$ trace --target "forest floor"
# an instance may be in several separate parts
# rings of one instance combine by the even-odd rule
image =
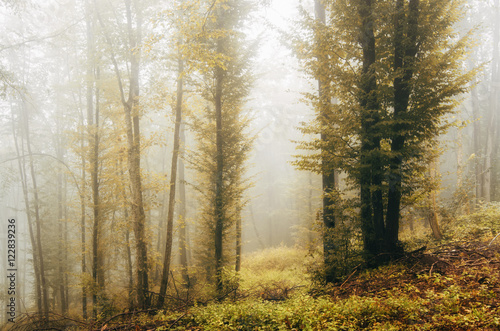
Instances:
[[[151,313],[120,313],[105,319],[98,324],[77,326],[73,324],[73,328],[58,328],[54,325],[54,330],[209,330],[500,330],[500,245],[495,242],[464,242],[447,244],[427,250],[423,248],[405,255],[399,259],[374,270],[355,269],[338,284],[322,287],[312,285],[304,268],[303,250],[280,247],[250,258],[246,271],[241,274],[241,285],[223,301],[203,301],[179,308]],[[244,277],[252,277],[252,282],[243,282]]]

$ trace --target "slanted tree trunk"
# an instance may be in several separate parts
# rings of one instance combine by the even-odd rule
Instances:
[[[180,127],[182,119],[183,87],[183,74],[184,76],[183,62],[180,54],[179,53],[178,64],[178,70],[176,104],[176,113],[174,135],[174,145],[172,155],[169,198],[167,220],[167,238],[166,242],[163,267],[160,291],[158,301],[158,307],[162,307],[164,303],[168,283],[168,279],[170,272],[170,265],[172,252],[173,238],[173,224],[175,205],[176,186],[178,159],[179,153]]]
[[[36,238],[37,254],[40,276],[40,283],[42,295],[42,300],[43,314],[45,318],[48,318],[49,311],[48,292],[45,271],[44,259],[42,245],[42,238],[41,220],[39,208],[39,201],[37,183],[32,150],[31,145],[28,112],[24,101],[23,104],[23,114],[25,114],[24,122],[24,126],[26,138],[26,144],[28,153],[29,165],[33,188],[33,200],[36,230]]]
[[[12,128],[18,162],[19,174],[20,174],[27,219],[30,238],[33,253],[33,265],[35,277],[35,296],[38,314],[43,312],[40,272],[38,261],[39,261],[38,256],[37,243],[34,232],[33,225],[33,221],[30,204],[30,199],[28,191],[28,183],[25,158],[24,153],[24,144],[22,139],[21,142],[21,148],[19,147],[18,136],[16,132],[13,108],[12,111]],[[24,120],[21,115],[19,119],[20,123],[20,131],[24,127],[23,122]]]

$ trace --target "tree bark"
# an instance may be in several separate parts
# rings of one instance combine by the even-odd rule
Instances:
[[[102,259],[102,253],[100,241],[101,231],[101,215],[99,189],[99,103],[99,92],[96,88],[95,93],[95,115],[93,111],[94,107],[92,107],[93,100],[87,100],[91,103],[87,105],[88,117],[87,122],[89,129],[89,144],[91,147],[89,159],[90,161],[90,168],[92,199],[93,220],[92,229],[92,250],[93,254],[92,263],[92,275],[95,288],[92,295],[93,303],[93,313],[95,318],[97,314],[96,310],[98,302],[98,297],[104,289],[104,285]]]
[[[238,272],[241,270],[241,265],[242,243],[242,227],[241,210],[240,206],[237,206],[236,215],[236,254],[235,267],[235,271]]]
[[[442,240],[443,236],[440,230],[439,223],[439,215],[437,201],[437,193],[434,189],[430,193],[431,206],[430,211],[429,222],[434,238],[438,240]],[[438,170],[437,161],[433,161],[430,166],[430,174],[432,179],[435,180],[437,176]]]
[[[393,155],[390,161],[389,185],[386,224],[386,239],[385,237],[386,250],[390,253],[398,250],[399,234],[400,211],[402,192],[402,171],[401,167],[404,160],[405,132],[407,128],[405,121],[405,115],[408,111],[411,88],[411,81],[413,76],[415,59],[418,51],[417,37],[418,31],[419,0],[409,0],[408,14],[406,15],[405,0],[397,0],[396,6],[394,46],[394,70],[396,77],[394,80],[394,109],[393,120],[394,124],[392,129],[394,133],[391,144],[391,151]]]
[[[169,199],[167,219],[167,237],[165,249],[163,268],[159,297],[158,302],[158,307],[162,307],[164,303],[168,282],[168,278],[170,273],[170,265],[172,252],[173,238],[173,223],[175,207],[176,184],[177,176],[177,171],[179,151],[180,129],[182,118],[183,88],[183,76],[184,74],[183,61],[179,53],[178,64],[178,70],[176,104],[176,111],[174,135],[174,144],[172,156],[171,170]]]
[[[360,92],[359,101],[362,109],[361,120],[361,145],[360,168],[360,193],[362,232],[365,251],[369,255],[379,255],[383,230],[383,209],[381,195],[381,179],[380,166],[377,155],[380,149],[380,138],[376,126],[379,122],[377,90],[374,68],[373,66],[376,60],[373,12],[373,0],[360,0],[359,13],[361,19],[360,40],[363,55],[362,74],[360,78]]]
[[[225,74],[225,70],[218,65],[215,69],[215,107],[216,129],[216,169],[215,192],[215,204],[214,208],[215,222],[215,231],[214,235],[215,247],[215,257],[216,285],[217,293],[221,295],[223,288],[222,270],[223,266],[223,228],[225,221],[225,207],[223,194],[224,190],[223,175],[224,167],[223,144],[224,146],[222,131],[222,102],[223,82]],[[223,40],[219,39],[217,42],[217,50],[218,54],[223,54]]]
[[[185,149],[185,126],[184,122],[181,122],[180,131],[180,137],[179,166],[179,198],[180,202],[179,211],[179,217],[180,235],[179,239],[180,249],[180,262],[182,269],[182,276],[185,283],[188,284],[189,280],[188,275],[188,263],[187,250],[188,244],[187,239],[187,232],[188,232],[186,215],[186,194],[184,157]]]

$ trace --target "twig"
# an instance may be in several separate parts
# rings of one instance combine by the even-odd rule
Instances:
[[[490,244],[492,244],[495,239],[496,241],[496,238],[500,236],[500,231],[490,242],[488,245],[488,247],[492,245]]]
[[[347,282],[358,270],[358,268],[363,264],[359,264],[359,265],[355,267],[353,271],[347,278],[340,286],[339,288],[342,288]]]
[[[175,324],[188,314],[189,311],[187,311],[183,314],[172,323],[172,324],[168,326],[168,329],[172,328]]]
[[[179,291],[178,291],[175,280],[174,275],[171,269],[170,271],[171,277],[174,288],[176,292],[178,298],[180,299]]]
[[[438,261],[434,262],[431,266],[431,267],[429,271],[429,278],[432,274],[432,272],[434,265],[438,263],[440,261]]]
[[[130,315],[146,312],[156,311],[159,309],[153,308],[152,309],[148,309],[136,311],[132,311],[120,313],[115,315],[111,317],[107,320],[105,322],[101,323],[101,325],[105,325],[107,324],[114,319],[121,316]]]

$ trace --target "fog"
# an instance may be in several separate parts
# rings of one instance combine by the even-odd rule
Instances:
[[[179,77],[184,77],[183,124],[185,138],[181,138],[179,155],[185,175],[177,174],[173,228],[172,271],[181,274],[183,239],[187,249],[187,266],[210,269],[208,244],[213,236],[203,234],[215,227],[208,220],[218,213],[206,206],[217,199],[217,181],[209,171],[219,165],[214,156],[216,134],[206,130],[216,126],[216,76],[211,76],[210,66],[217,67],[218,58],[207,58],[210,52],[196,47],[210,47],[209,35],[198,44],[179,46],[178,39],[194,40],[195,22],[180,26],[187,14],[204,21],[202,31],[209,30],[211,22],[204,10],[211,6],[175,8],[172,1],[87,1],[65,0],[37,1],[1,1],[0,10],[0,188],[1,303],[7,302],[7,269],[8,219],[16,219],[15,236],[18,312],[35,311],[38,283],[34,251],[42,249],[45,266],[47,294],[52,311],[80,311],[81,283],[90,284],[92,275],[103,282],[117,296],[126,297],[126,284],[137,281],[138,276],[128,277],[141,259],[136,251],[137,233],[132,220],[136,204],[131,159],[128,131],[137,133],[140,125],[140,170],[150,290],[154,292],[159,286],[167,235],[170,187]],[[225,263],[231,264],[237,258],[233,249],[240,212],[243,260],[252,252],[279,246],[298,246],[321,250],[320,238],[322,183],[320,174],[298,169],[292,164],[303,151],[297,149],[297,142],[311,140],[315,135],[304,135],[298,128],[315,118],[315,110],[304,100],[307,93],[316,93],[318,83],[304,70],[288,39],[302,18],[299,7],[314,18],[314,0],[257,1],[253,13],[236,29],[244,35],[239,41],[245,50],[253,48],[255,53],[243,60],[237,79],[251,73],[248,91],[237,97],[230,93],[227,103],[233,102],[237,110],[234,131],[240,134],[237,146],[250,142],[245,154],[226,159],[236,169],[226,176],[235,187],[228,198],[224,230]],[[469,91],[460,96],[462,103],[449,117],[454,124],[439,139],[442,152],[434,167],[441,182],[436,196],[441,209],[468,208],[463,201],[496,201],[500,198],[498,150],[499,45],[498,1],[469,1],[466,5],[466,15],[457,25],[462,34],[477,25],[470,57],[463,65],[473,67],[485,63]],[[403,209],[402,228],[413,227],[415,221],[430,233],[428,222],[410,207]],[[178,53],[185,57],[185,71],[179,75]],[[99,254],[93,252],[92,239],[98,232],[99,238]],[[130,128],[124,115],[128,105],[132,105]],[[98,259],[104,271],[91,270],[94,259]],[[340,187],[347,187],[346,174],[340,174]],[[2,309],[0,326],[9,318]],[[135,66],[139,67],[137,80],[133,86]],[[82,257],[86,262],[86,271],[82,272]],[[451,216],[442,211],[442,220]],[[31,247],[39,241],[40,249]]]

